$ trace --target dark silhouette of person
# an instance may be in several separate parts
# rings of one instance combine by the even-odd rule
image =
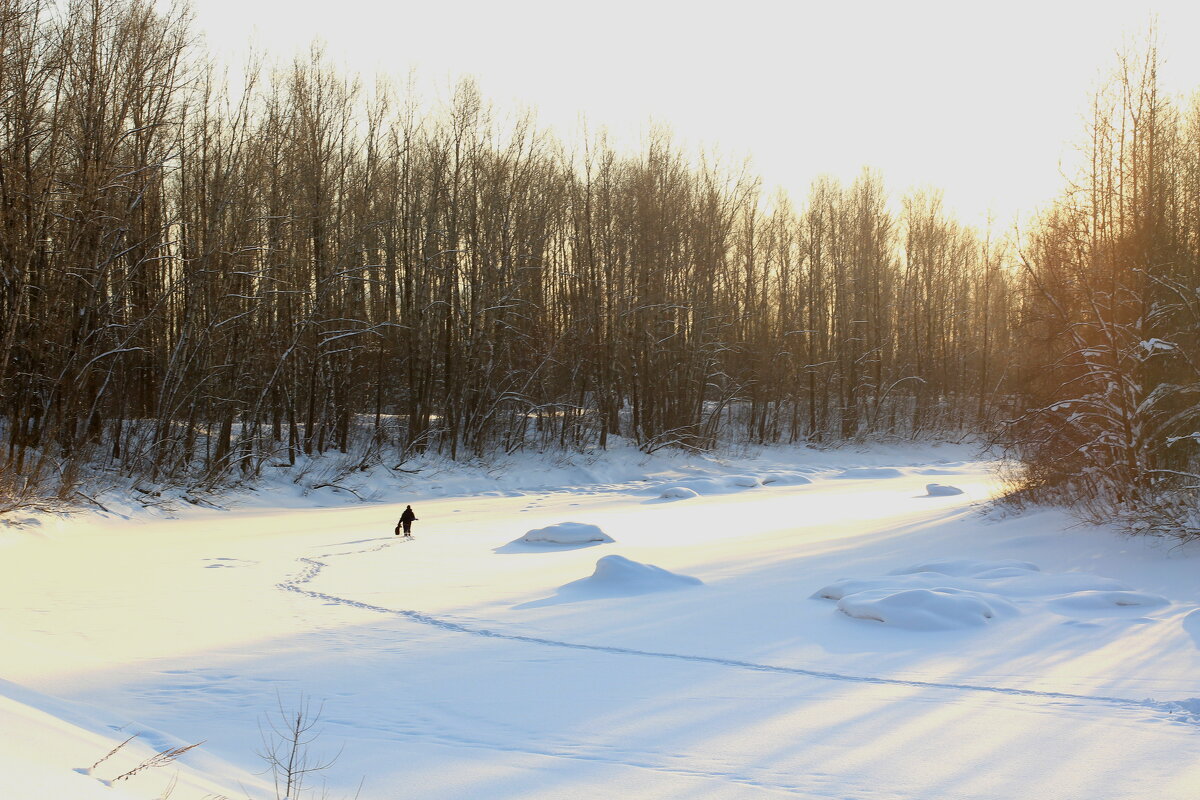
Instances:
[[[404,536],[411,537],[411,530],[412,522],[418,519],[412,509],[411,505],[407,505],[400,518],[396,533],[398,536],[402,527]]]

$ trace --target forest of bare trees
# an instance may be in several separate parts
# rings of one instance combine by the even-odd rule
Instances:
[[[818,178],[802,204],[763,191],[758,178],[686,152],[664,131],[651,132],[638,152],[619,152],[600,134],[563,142],[523,115],[501,117],[468,79],[442,104],[426,105],[382,82],[370,89],[331,66],[318,48],[282,67],[251,66],[233,82],[194,44],[185,12],[164,12],[147,0],[0,0],[0,506],[75,494],[85,473],[136,484],[216,487],[313,454],[338,451],[362,465],[398,466],[423,451],[461,459],[526,448],[584,450],[621,437],[643,449],[1001,433],[1031,464],[1024,489],[1047,496],[1082,481],[1114,503],[1140,502],[1154,486],[1196,484],[1197,334],[1200,329],[1200,110],[1178,108],[1155,93],[1153,52],[1097,101],[1090,173],[1021,238],[972,230],[953,219],[935,190],[914,191],[893,204],[878,175],[866,170],[850,184]]]
[[[1024,240],[1020,260],[1023,295],[1020,371],[1014,384],[1022,399],[1021,413],[1008,422],[1004,438],[1026,466],[1021,491],[1034,499],[1081,503],[1097,518],[1124,517],[1135,527],[1187,537],[1200,537],[1200,320],[1200,94],[1188,105],[1163,95],[1158,89],[1158,58],[1153,36],[1140,53],[1123,55],[1111,83],[1096,95],[1081,175]]]

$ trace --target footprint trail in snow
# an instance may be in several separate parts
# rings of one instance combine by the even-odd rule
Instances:
[[[565,641],[535,636],[497,631],[465,625],[411,609],[392,609],[304,588],[330,564],[313,558],[299,557],[304,568],[293,577],[277,584],[277,588],[330,603],[403,618],[441,630],[484,638],[616,655],[700,663],[766,673],[792,675],[842,682],[938,690],[965,691],[1039,700],[1062,701],[1079,705],[1103,705],[1131,710],[1149,710],[1170,715],[1171,719],[1200,726],[1200,698],[1172,701],[1140,699],[960,683],[926,681],[851,674],[751,662],[742,660]],[[382,550],[404,540],[385,540],[379,545],[366,549],[327,554],[324,558],[362,554]]]

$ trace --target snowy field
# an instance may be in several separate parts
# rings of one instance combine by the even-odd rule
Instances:
[[[491,476],[450,471],[414,477],[411,489],[369,504],[329,489],[300,498],[275,488],[228,510],[190,509],[174,518],[89,514],[0,529],[0,794],[4,800],[275,798],[259,752],[272,713],[298,708],[302,695],[321,711],[313,758],[337,758],[300,797],[360,798],[837,798],[858,800],[1200,798],[1200,549],[1124,538],[1047,510],[1007,519],[981,513],[981,504],[1000,489],[991,463],[976,461],[968,448],[922,447],[823,452],[781,448],[738,459],[616,456],[592,465],[518,462]],[[200,743],[176,761],[115,780],[160,750]],[[420,517],[409,542],[391,533],[406,502]]]

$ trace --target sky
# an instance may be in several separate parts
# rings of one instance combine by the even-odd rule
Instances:
[[[634,148],[651,124],[669,127],[683,145],[718,150],[729,164],[748,158],[767,189],[782,187],[799,201],[820,173],[850,180],[866,165],[879,170],[893,196],[917,185],[941,188],[947,204],[968,224],[982,224],[989,215],[1002,225],[1055,197],[1082,138],[1089,97],[1112,71],[1121,48],[1136,43],[1156,20],[1164,89],[1186,94],[1200,86],[1200,3],[1194,2],[878,2],[666,2],[662,0],[611,0],[603,4],[545,0],[382,2],[367,0],[191,0],[197,26],[216,54],[238,62],[251,42],[271,56],[286,60],[319,38],[333,61],[367,77],[382,72],[404,80],[414,69],[421,92],[433,102],[448,95],[458,76],[472,75],[499,110],[536,109],[540,121],[570,138],[583,118]]]

